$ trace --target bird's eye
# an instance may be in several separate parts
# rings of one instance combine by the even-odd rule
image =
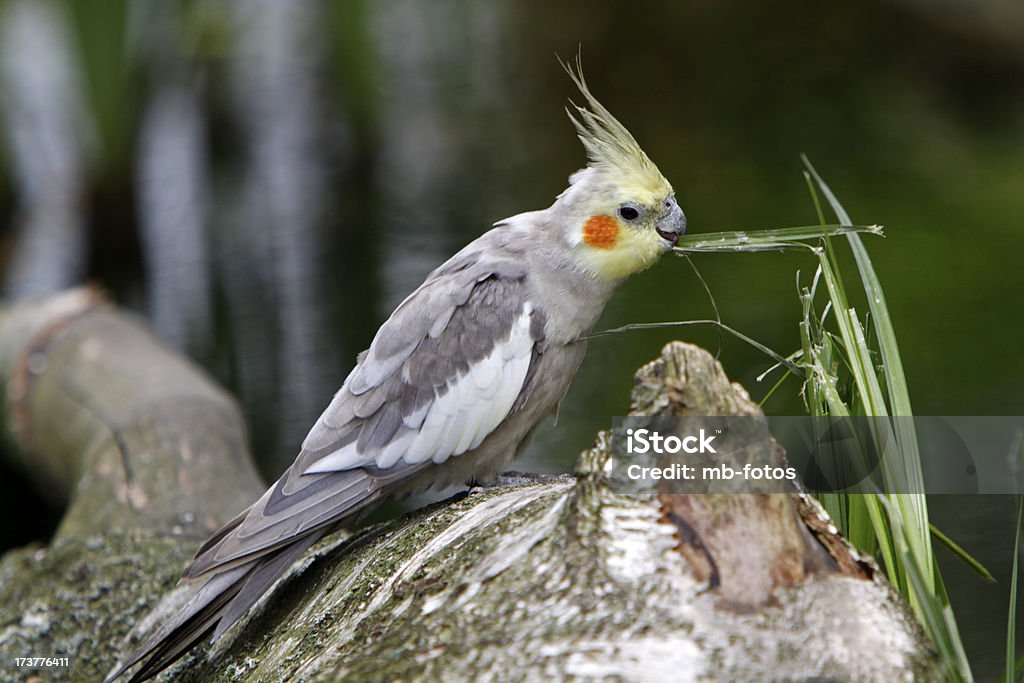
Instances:
[[[625,204],[619,207],[618,212],[619,215],[623,220],[631,222],[637,220],[640,216],[640,211],[636,206],[629,204]]]

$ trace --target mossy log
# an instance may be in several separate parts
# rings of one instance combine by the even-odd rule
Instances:
[[[346,537],[334,536],[313,547],[251,614],[212,648],[200,647],[164,674],[162,681],[597,680],[651,681],[746,680],[939,680],[938,659],[902,600],[839,535],[815,500],[802,494],[671,494],[628,496],[614,492],[605,478],[611,456],[606,434],[599,434],[595,446],[581,455],[576,476],[515,476]],[[16,681],[94,681],[103,677],[126,646],[155,621],[148,612],[171,587],[201,538],[263,491],[249,459],[240,412],[231,398],[195,367],[160,345],[144,328],[87,289],[0,310],[0,372],[6,385],[4,428],[19,461],[44,484],[70,500],[63,522],[48,546],[13,550],[0,559],[0,679]],[[760,411],[708,353],[676,341],[637,374],[632,413],[752,415]],[[15,657],[68,657],[68,665],[44,669],[15,665]]]

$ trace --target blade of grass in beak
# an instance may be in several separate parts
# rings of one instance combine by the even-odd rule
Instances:
[[[884,235],[882,226],[826,225],[796,227],[745,231],[731,231],[680,236],[673,250],[678,253],[754,251],[783,249],[797,247],[799,242],[820,239],[827,236],[847,235],[861,233]]]

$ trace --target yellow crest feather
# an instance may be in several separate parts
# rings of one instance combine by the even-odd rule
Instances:
[[[671,186],[630,133],[590,92],[583,75],[581,60],[577,55],[575,68],[564,62],[560,62],[586,100],[587,107],[577,105],[570,100],[571,107],[566,110],[587,153],[590,167],[614,173],[621,176],[622,180],[655,197],[663,197],[672,194]]]

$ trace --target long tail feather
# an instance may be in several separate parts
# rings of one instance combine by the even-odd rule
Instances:
[[[236,567],[226,572],[213,576],[198,589],[185,605],[169,618],[135,651],[107,676],[104,683],[109,683],[120,677],[139,662],[145,661],[145,665],[130,679],[132,683],[151,677],[170,664],[208,631],[217,621],[226,605],[240,590],[245,577],[252,571],[252,567]]]
[[[248,564],[235,567],[211,576],[179,610],[169,618],[136,650],[106,677],[105,683],[111,683],[139,663],[143,663],[127,683],[139,683],[154,676],[174,662],[213,629],[212,643],[218,639],[252,607],[274,582],[304,552],[327,531],[319,530],[293,542],[276,553],[263,556]]]

